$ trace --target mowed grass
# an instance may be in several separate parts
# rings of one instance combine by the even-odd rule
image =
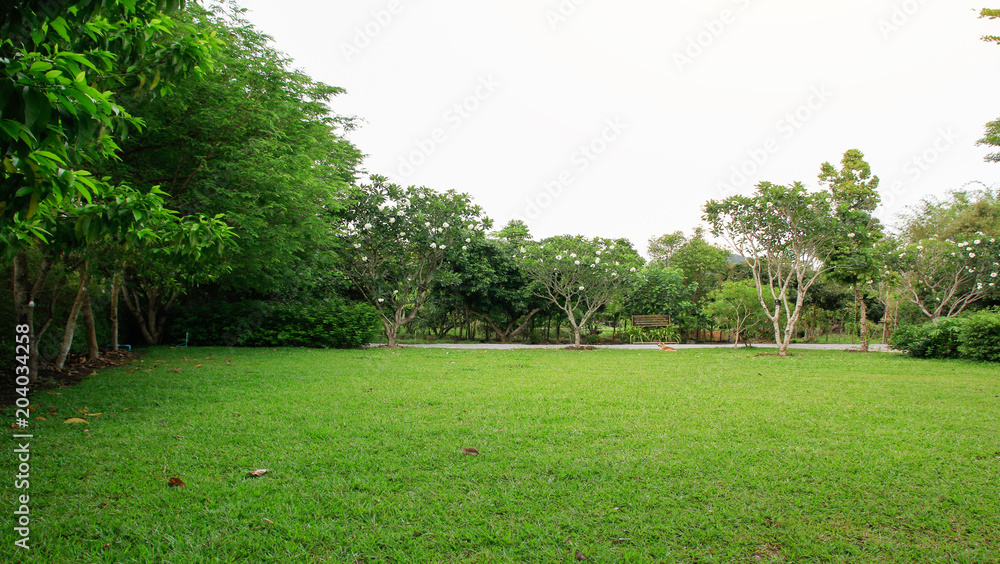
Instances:
[[[5,504],[0,561],[49,563],[130,562],[575,562],[577,551],[591,562],[1000,562],[1000,370],[994,365],[908,359],[897,355],[798,350],[792,358],[753,355],[766,349],[560,351],[556,350],[474,351],[416,349],[347,351],[189,348],[152,350],[140,363],[91,377],[76,387],[36,395],[31,432],[31,551],[14,550],[12,530],[14,455],[5,447],[1,470]],[[84,426],[62,423],[84,411],[101,414]],[[481,456],[461,455],[461,447],[475,447]],[[171,477],[182,479],[186,487],[167,487]]]

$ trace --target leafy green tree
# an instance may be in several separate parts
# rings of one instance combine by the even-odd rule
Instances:
[[[647,248],[651,261],[658,262],[665,266],[671,266],[670,262],[673,254],[688,241],[681,230],[675,232],[653,237],[649,239]]]
[[[862,351],[867,352],[869,348],[869,334],[866,295],[873,290],[880,273],[881,261],[875,249],[878,242],[883,236],[881,222],[872,214],[881,200],[877,192],[878,176],[872,176],[870,167],[861,151],[852,148],[844,153],[839,171],[828,162],[823,163],[819,177],[820,184],[827,186],[830,191],[841,230],[847,230],[847,236],[833,239],[834,249],[827,263],[832,267],[828,275],[834,279],[851,286],[856,303],[860,309],[859,331]]]
[[[142,123],[124,110],[115,97],[118,91],[162,93],[178,78],[201,72],[209,63],[217,41],[171,19],[163,10],[181,3],[145,0],[82,0],[75,2],[35,2],[22,0],[12,2],[0,15],[0,99],[5,100],[0,109],[0,234],[8,257],[20,247],[46,236],[39,214],[56,213],[52,208],[67,199],[89,200],[111,187],[106,181],[93,177],[87,170],[88,164],[117,155],[117,140]]]
[[[340,208],[358,174],[361,152],[343,137],[353,120],[332,113],[331,102],[344,90],[315,81],[293,68],[290,58],[275,49],[268,37],[243,18],[244,10],[232,3],[215,4],[210,11],[194,4],[177,17],[204,34],[214,34],[224,45],[216,55],[216,69],[201,80],[179,83],[170,97],[132,96],[123,102],[128,111],[146,121],[145,129],[121,143],[124,159],[108,163],[102,172],[138,187],[157,185],[170,196],[170,206],[184,213],[224,214],[239,238],[222,259],[229,270],[205,291],[225,299],[270,296],[315,295],[336,268],[327,217]]]
[[[549,302],[532,292],[531,282],[518,260],[514,258],[525,238],[511,239],[474,239],[467,244],[468,249],[458,257],[453,266],[457,281],[446,288],[457,297],[473,315],[484,321],[503,343],[509,343],[517,336],[523,333],[535,315],[542,311]]]
[[[800,182],[786,187],[763,181],[753,196],[732,196],[720,202],[713,200],[704,205],[705,219],[711,226],[714,235],[723,237],[750,267],[757,289],[759,303],[772,323],[779,356],[787,356],[787,348],[795,332],[795,327],[803,311],[803,305],[809,289],[831,266],[827,264],[838,239],[843,236],[840,223],[833,207],[833,198],[825,193],[809,193]]]
[[[709,300],[704,307],[705,315],[713,318],[734,335],[734,348],[738,347],[741,336],[766,323],[767,319],[763,312],[758,301],[756,285],[752,280],[745,279],[736,281],[725,281],[708,295]]]
[[[704,240],[704,231],[700,227],[695,229],[693,236],[689,238],[678,248],[674,251],[670,259],[670,265],[682,270],[686,283],[696,285],[693,297],[693,302],[700,303],[715,288],[720,284],[728,271],[728,266],[731,253],[725,249],[716,246]]]
[[[363,297],[378,310],[389,347],[395,347],[399,329],[414,320],[431,293],[435,280],[444,273],[450,272],[450,266],[475,238],[483,238],[483,231],[491,225],[478,206],[473,205],[468,195],[450,191],[442,193],[423,187],[402,188],[387,182],[384,177],[372,176],[371,183],[358,187],[353,196],[353,200],[340,215],[337,227],[343,247],[344,273]]]
[[[651,262],[637,272],[624,300],[624,311],[629,315],[669,315],[673,321],[678,322],[690,315],[694,308],[693,298],[697,285],[685,281],[684,274],[679,268],[664,267],[659,262]]]
[[[581,330],[595,314],[605,307],[629,285],[634,274],[644,262],[627,239],[612,240],[596,237],[592,239],[581,236],[562,235],[548,238],[536,243],[527,242],[517,250],[524,269],[535,283],[534,292],[540,298],[553,301],[565,314],[574,332],[574,343],[578,349],[581,344]]]
[[[995,148],[1000,147],[1000,119],[987,123],[985,135],[977,144],[984,145]],[[1000,9],[991,9],[983,8],[980,13],[980,18],[986,18],[995,20],[1000,18]],[[994,152],[989,154],[985,157],[985,161],[1000,162],[1000,152]],[[1000,36],[996,35],[987,35],[980,38],[985,41],[1000,44]]]

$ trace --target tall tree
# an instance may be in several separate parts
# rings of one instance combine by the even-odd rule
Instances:
[[[985,145],[994,148],[1000,148],[1000,119],[987,123],[986,128],[985,136],[979,140],[978,145]],[[979,17],[991,19],[995,20],[1000,18],[1000,9],[989,9],[985,8],[981,10]],[[980,38],[984,41],[994,43],[1000,45],[1000,36],[996,35],[987,35]],[[993,162],[1000,162],[1000,150],[986,155],[985,160]]]
[[[682,231],[676,231],[671,233],[665,234],[655,237],[651,237],[648,242],[647,250],[650,256],[651,261],[658,262],[665,266],[671,266],[670,262],[673,254],[687,242],[687,240]]]
[[[834,279],[851,286],[856,303],[860,310],[859,331],[862,351],[867,352],[869,348],[869,334],[867,313],[866,294],[874,289],[874,285],[879,277],[881,262],[874,248],[883,235],[881,222],[872,214],[881,200],[877,192],[878,176],[872,176],[870,166],[864,159],[863,153],[855,148],[844,153],[839,170],[828,162],[823,163],[819,176],[820,184],[827,186],[833,199],[834,211],[839,221],[841,230],[847,230],[847,237],[839,237],[833,241],[834,250],[829,259],[829,265],[833,267],[829,274]]]
[[[842,236],[842,228],[832,206],[833,198],[826,193],[809,193],[801,183],[783,186],[762,182],[753,196],[732,196],[720,202],[713,200],[704,205],[705,219],[711,226],[714,235],[723,237],[750,267],[757,290],[759,303],[773,326],[779,356],[787,356],[787,350],[802,312],[807,292],[823,273],[831,268],[827,263],[834,250],[836,241]]]
[[[163,93],[179,78],[204,71],[218,41],[172,19],[163,8],[176,8],[182,2],[147,0],[82,0],[75,2],[38,2],[19,0],[0,13],[0,97],[5,102],[0,108],[0,229],[7,253],[46,235],[38,222],[38,214],[66,199],[80,198],[88,201],[111,186],[103,180],[91,176],[86,167],[98,160],[115,157],[118,147],[116,142],[142,123],[125,111],[116,98],[116,91]]]
[[[157,185],[170,196],[170,205],[183,213],[224,214],[239,238],[223,259],[229,269],[210,290],[237,298],[313,294],[335,268],[326,215],[340,207],[357,176],[362,153],[343,137],[354,121],[334,113],[330,104],[343,89],[320,83],[292,67],[291,58],[275,49],[270,39],[244,18],[245,10],[230,2],[213,4],[210,10],[193,4],[179,17],[205,33],[213,33],[225,45],[216,56],[215,70],[200,80],[179,84],[171,97],[130,96],[124,104],[131,113],[142,118],[148,126],[121,144],[124,160],[109,163],[103,172],[139,187]]]

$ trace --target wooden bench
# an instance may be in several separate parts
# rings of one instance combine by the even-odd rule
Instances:
[[[670,315],[633,315],[631,318],[631,323],[633,327],[666,327],[672,325]]]
[[[667,327],[672,325],[671,318],[669,315],[632,315],[631,322],[632,327],[645,328]],[[630,341],[634,344],[661,344],[658,342],[634,342],[630,336]],[[675,344],[677,341],[666,341],[666,343]]]

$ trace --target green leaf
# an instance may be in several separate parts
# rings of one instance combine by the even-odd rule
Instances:
[[[69,43],[71,41],[68,32],[68,26],[65,20],[60,16],[50,21],[50,25],[59,35],[62,38]]]
[[[43,93],[36,89],[28,89],[27,94],[24,99],[25,107],[25,126],[29,128],[39,122],[39,128],[43,128],[48,124],[51,111],[51,107],[48,99]]]
[[[53,68],[52,64],[46,61],[34,61],[29,69],[29,72],[34,73],[38,73],[49,70]]]

